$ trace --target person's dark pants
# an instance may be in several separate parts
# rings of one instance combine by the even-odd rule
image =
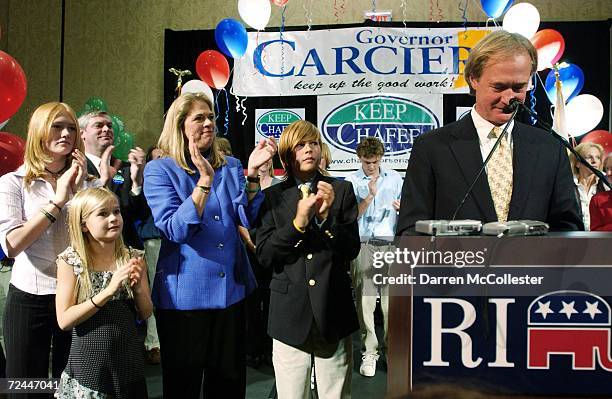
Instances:
[[[245,340],[245,315],[244,300],[225,309],[197,310],[188,311],[156,309],[157,326],[160,342],[164,398],[199,398],[202,386],[205,399],[228,398],[244,398],[246,391]]]
[[[267,357],[271,361],[272,351],[272,340],[267,333],[270,292],[269,288],[260,285],[246,299],[247,311],[247,315],[246,353],[253,358],[259,358],[259,361],[265,361]]]
[[[269,287],[272,274],[272,268],[263,268],[259,263],[256,257],[252,252],[248,251],[249,261],[257,281],[257,286],[251,294],[246,299],[246,351],[247,357],[251,357],[252,362],[251,366],[256,366],[268,360],[271,362],[272,352],[272,340],[267,333],[270,293]]]
[[[4,316],[4,340],[6,348],[6,377],[11,378],[48,378],[49,372],[49,355],[51,351],[52,371],[52,378],[59,378],[67,363],[71,341],[71,332],[61,330],[58,326],[55,309],[55,295],[36,295],[21,291],[12,285],[9,285]],[[21,399],[39,397],[48,397],[48,395],[31,395],[19,394],[14,397]]]

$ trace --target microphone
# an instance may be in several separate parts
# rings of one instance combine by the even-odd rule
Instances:
[[[516,98],[512,98],[509,103],[503,110],[504,113],[512,113],[511,117],[505,125],[502,131],[488,155],[468,189],[454,212],[451,219],[454,221],[457,215],[465,203],[468,197],[471,193],[476,183],[481,176],[493,155],[495,151],[500,144],[502,140],[506,138],[507,130],[511,123],[515,118],[521,108],[522,102]],[[509,112],[505,111],[510,108],[513,108],[513,110]]]
[[[506,114],[510,114],[512,113],[519,107],[524,104],[516,97],[510,100],[508,105],[501,111]]]

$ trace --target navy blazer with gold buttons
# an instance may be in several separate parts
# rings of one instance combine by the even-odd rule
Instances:
[[[358,208],[352,185],[348,182],[317,174],[313,187],[321,180],[331,184],[335,193],[335,199],[330,209],[328,218],[319,226],[313,219],[303,234],[292,225],[301,193],[292,177],[265,190],[265,197],[258,218],[256,238],[256,253],[262,266],[272,268],[271,293],[268,332],[271,337],[289,345],[296,346],[305,342],[314,323],[327,342],[335,342],[357,330],[359,325],[352,297],[351,284],[349,273],[350,263],[359,253],[360,243],[357,220]]]

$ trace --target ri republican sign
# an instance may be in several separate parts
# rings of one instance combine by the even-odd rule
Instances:
[[[441,126],[442,116],[442,95],[410,95],[383,94],[373,95],[318,96],[318,117],[319,125],[324,141],[329,144],[332,155],[331,171],[354,170],[361,166],[355,149],[365,137],[376,137],[384,144],[385,152],[382,163],[386,168],[405,170],[414,141],[420,135]]]
[[[562,290],[545,293],[537,297],[460,297],[414,297],[414,319],[419,321],[418,328],[413,329],[413,384],[417,386],[435,381],[480,381],[479,389],[517,394],[524,393],[554,397],[570,396],[609,398],[612,393],[612,330],[610,298],[584,291]]]

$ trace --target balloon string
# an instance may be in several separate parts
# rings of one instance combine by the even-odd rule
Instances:
[[[266,65],[267,58],[267,54],[264,49],[264,51],[261,51],[261,55],[262,65]],[[255,48],[256,50],[259,46],[259,37],[260,31],[258,30],[256,34],[255,44]],[[255,76],[258,72],[257,68],[256,67],[253,73],[253,76]]]
[[[372,0],[372,12],[375,13],[376,11],[376,0]]]
[[[402,12],[402,22],[404,26],[404,29],[407,29],[406,18],[406,9],[407,7],[406,0],[401,0],[401,5],[400,5]]]
[[[242,110],[243,119],[241,123],[242,126],[244,126],[247,119],[246,107],[244,105],[244,101],[246,100],[246,96],[240,99],[240,106]]]
[[[225,132],[224,130],[224,135],[228,135],[229,131],[229,107],[230,107],[228,94],[225,88],[222,89],[226,100],[225,119],[224,124]]]
[[[439,0],[435,0],[435,4],[436,8],[437,16],[436,22],[438,23],[442,21],[444,17],[443,16],[442,10],[440,6],[439,5]]]
[[[307,9],[305,1],[303,4],[303,8],[306,22],[308,26],[307,32],[308,31],[310,31],[312,27],[312,4],[313,0],[310,0],[308,8]]]
[[[281,24],[279,32],[279,36],[281,48],[281,80],[284,79],[285,61],[284,43],[283,39],[283,35],[285,27],[285,17],[286,5],[282,7],[281,18]]]
[[[235,103],[236,101],[235,109],[236,113],[239,113],[243,115],[243,118],[240,125],[244,126],[247,119],[246,107],[244,105],[244,101],[245,101],[247,97],[246,96],[242,97],[236,94],[234,90],[234,89],[233,85],[230,89],[229,93],[235,97]]]
[[[537,79],[537,82],[535,83],[539,82],[543,90],[545,90],[545,85],[540,76],[537,72],[534,74]],[[534,89],[535,91],[535,86]]]
[[[220,109],[218,104],[218,100],[221,90],[217,90],[214,96],[215,100],[214,102],[215,112],[215,123],[216,123],[219,117]]]
[[[338,23],[339,21],[339,14],[337,0],[334,0],[333,6],[334,10],[335,23]]]
[[[344,13],[346,8],[345,1],[346,0],[342,0],[341,3],[338,3],[337,0],[334,0],[334,9],[335,23],[339,23],[340,18]]]
[[[436,21],[435,22],[439,23],[443,18],[443,16],[441,8],[440,8],[438,0],[435,0],[435,4],[434,5],[434,0],[430,0],[429,3],[429,20],[432,22]],[[434,9],[435,6],[435,11]]]
[[[532,112],[529,117],[531,125],[535,125],[538,119],[537,120],[536,102],[537,102],[535,94],[535,90],[537,83],[537,79],[534,75],[532,78],[532,85],[533,87],[530,93],[530,109]]]
[[[465,2],[461,1],[458,4],[458,8],[462,13],[461,17],[463,21],[462,25],[464,29],[464,40],[467,40],[467,26],[468,20],[467,16],[468,0],[463,1]]]

